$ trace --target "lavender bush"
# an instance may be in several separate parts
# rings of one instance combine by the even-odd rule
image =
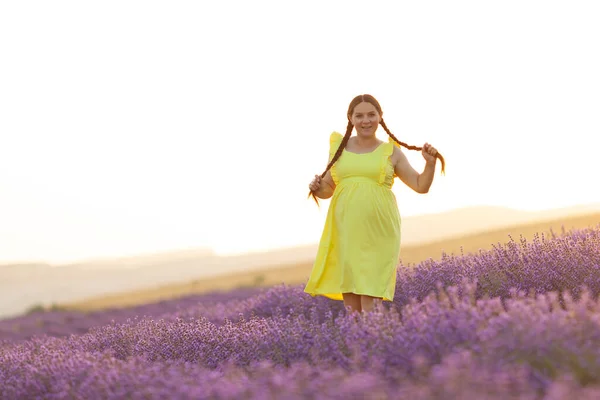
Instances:
[[[444,287],[458,284],[465,278],[478,281],[477,297],[485,296],[507,298],[511,289],[539,294],[554,291],[571,290],[576,298],[584,286],[588,287],[596,297],[600,291],[600,225],[593,229],[575,230],[568,233],[564,231],[559,235],[551,231],[551,238],[546,238],[542,235],[536,235],[531,243],[521,237],[518,243],[511,237],[509,243],[493,245],[493,250],[465,255],[444,255],[441,261],[428,260],[421,263],[414,268],[400,268],[397,281],[395,302],[399,307],[409,302],[411,298],[423,299],[439,282]]]
[[[412,269],[399,268],[395,301],[363,315],[347,314],[340,303],[302,293],[303,285],[274,287],[245,297],[193,302],[168,311],[111,322],[93,326],[85,333],[59,337],[38,335],[23,341],[5,341],[0,346],[0,398],[97,399],[115,398],[138,399],[342,398],[479,399],[600,399],[600,305],[599,301],[600,231],[599,227],[533,239],[497,245],[493,250],[423,262]]]

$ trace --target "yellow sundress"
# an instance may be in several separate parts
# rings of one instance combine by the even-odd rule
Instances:
[[[395,176],[391,158],[395,144],[391,138],[369,153],[353,153],[344,149],[342,154],[330,170],[336,187],[331,200],[316,257],[310,276],[304,291],[312,296],[321,295],[334,300],[343,300],[342,293],[347,292],[368,295],[381,298],[385,301],[393,301],[395,291],[397,266],[399,262],[401,234],[401,221],[395,195],[391,190]],[[329,161],[333,157],[344,136],[334,131],[330,137]]]

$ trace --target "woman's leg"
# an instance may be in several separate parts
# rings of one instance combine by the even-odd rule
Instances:
[[[373,297],[368,295],[360,295],[361,311],[364,311],[369,312],[374,310],[375,304],[379,304],[380,303],[382,299],[377,297]]]
[[[343,296],[344,306],[346,307],[350,307],[352,311],[356,311],[361,312],[361,296],[353,293],[343,293],[342,296]]]

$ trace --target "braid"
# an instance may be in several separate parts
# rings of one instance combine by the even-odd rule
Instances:
[[[394,141],[410,150],[416,150],[418,151],[422,150],[422,147],[414,146],[409,145],[397,139],[391,132],[386,125],[383,119],[382,117],[380,124],[386,132]],[[439,158],[441,162],[441,166],[442,168],[441,170],[442,174],[445,174],[445,161],[442,155],[439,152],[436,154],[436,158]]]
[[[321,175],[321,178],[324,178],[326,174],[331,168],[341,155],[351,135],[353,129],[353,125],[349,119],[345,134],[339,146],[331,160],[328,164],[325,170]],[[319,204],[318,199],[313,191],[309,191],[309,197],[312,196],[318,206]]]

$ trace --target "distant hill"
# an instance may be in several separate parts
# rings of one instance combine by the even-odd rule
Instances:
[[[523,211],[503,207],[485,206],[461,208],[443,212],[404,218],[402,222],[402,244],[407,245],[430,243],[448,238],[493,230],[501,228],[537,222],[554,220],[558,218],[586,215],[600,212],[600,203],[595,203],[570,207],[539,211]]]
[[[185,285],[192,281],[200,282],[224,276],[241,275],[261,270],[297,265],[310,265],[316,252],[317,243],[309,245],[231,256],[218,256],[208,249],[193,249],[135,256],[90,260],[64,265],[52,266],[38,263],[32,264],[22,263],[10,265],[0,265],[0,318],[21,313],[33,305],[59,303],[70,303],[87,299],[171,285]],[[600,203],[590,205],[538,212],[528,212],[499,207],[471,207],[433,214],[402,218],[402,247],[406,249],[483,232],[540,221],[570,218],[600,211]]]
[[[213,250],[208,248],[194,248],[190,249],[169,251],[150,254],[134,255],[133,256],[95,259],[62,265],[62,267],[71,267],[91,269],[97,268],[104,269],[110,268],[112,269],[131,268],[148,267],[154,265],[164,265],[165,262],[173,262],[177,263],[191,261],[196,261],[217,256]]]

